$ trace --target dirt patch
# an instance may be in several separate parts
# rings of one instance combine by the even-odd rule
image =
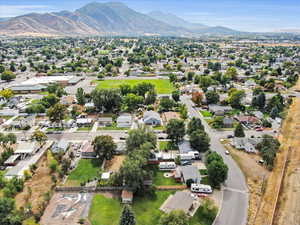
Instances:
[[[263,194],[266,181],[269,175],[269,171],[256,162],[262,158],[255,154],[249,154],[243,151],[237,150],[230,145],[228,141],[224,141],[223,143],[230,153],[232,158],[235,160],[244,174],[245,175],[249,190],[249,198],[248,221],[248,225],[253,224],[259,207],[261,202],[261,198]]]
[[[49,166],[48,168],[49,163],[46,155],[44,155],[38,164],[38,167],[35,173],[31,179],[26,182],[25,183],[23,192],[20,193],[15,197],[16,203],[17,208],[24,207],[28,205],[30,202],[33,212],[36,213],[38,212],[41,205],[44,201],[46,197],[44,197],[47,192],[50,192],[54,184],[54,183],[51,178],[50,171]]]
[[[124,160],[125,160],[126,156],[122,155],[120,156],[114,156],[112,160],[106,161],[105,168],[106,171],[117,172],[119,171],[120,167],[121,167]]]
[[[279,225],[289,224],[294,225],[300,224],[300,120],[299,122],[300,114],[300,98],[296,98],[290,110],[290,114],[287,119],[287,123],[289,127],[286,131],[281,138],[283,145],[283,150],[286,151],[290,148],[290,152],[286,169],[286,172],[284,177],[282,186],[282,190],[279,196],[274,224]],[[298,87],[300,86],[298,81]]]
[[[274,224],[279,225],[288,224],[295,225],[300,224],[300,198],[299,179],[300,173],[297,171],[300,170],[300,142],[300,131],[297,124],[300,117],[300,98],[295,99],[290,107],[288,114],[283,124],[279,138],[281,145],[280,151],[277,155],[274,168],[269,177],[266,185],[265,186],[265,193],[262,198],[261,204],[254,224],[257,225],[269,225]],[[286,161],[288,162],[283,182],[282,189],[280,193],[278,201],[277,200],[277,193],[279,193],[280,188]],[[275,207],[277,207],[275,217],[273,221],[273,215]],[[289,149],[291,149],[291,156],[288,161]],[[296,87],[300,87],[300,79],[296,86]]]

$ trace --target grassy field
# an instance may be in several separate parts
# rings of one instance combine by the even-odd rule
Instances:
[[[92,225],[118,225],[119,223],[119,219],[121,214],[122,208],[122,206],[119,200],[117,199],[108,198],[102,195],[98,194],[96,194],[93,199],[91,208],[89,214],[89,218]]]
[[[76,130],[79,131],[91,131],[92,130],[92,126],[88,127],[80,127]]]
[[[113,126],[106,126],[108,127],[104,126],[106,127],[98,127],[97,130],[127,130],[130,128],[125,128]]]
[[[167,199],[169,195],[174,193],[174,191],[157,191],[155,196],[151,196],[135,197],[133,202],[132,208],[136,217],[137,225],[153,225],[158,224],[160,218],[163,213],[159,209],[163,202]],[[118,225],[120,216],[122,211],[122,205],[118,199],[108,198],[100,194],[96,194],[93,200],[89,216],[92,225]],[[189,225],[211,225],[215,216],[216,216],[217,211],[216,207],[211,210],[208,210],[204,207],[200,207],[194,216],[190,221]]]
[[[170,185],[174,186],[175,185],[182,185],[181,183],[177,183],[174,178],[168,178],[164,177],[164,173],[166,173],[161,171],[156,171],[155,176],[154,174],[153,181],[154,185],[159,186],[163,186]]]
[[[74,186],[79,186],[81,182],[85,182],[89,180],[90,179],[92,179],[98,175],[99,173],[100,168],[101,164],[98,159],[81,159],[78,164],[76,168],[72,171],[68,177],[67,181],[65,185],[67,186],[71,186],[76,185]]]
[[[97,81],[98,85],[97,86],[98,89],[102,88],[107,89],[113,88],[117,88],[121,85],[124,84],[128,84],[132,86],[133,86],[139,83],[146,82],[150,83],[154,85],[158,94],[169,94],[173,91],[175,90],[172,84],[169,80],[165,79],[155,80],[148,79],[150,80],[146,80],[142,79],[144,80],[111,80]]]

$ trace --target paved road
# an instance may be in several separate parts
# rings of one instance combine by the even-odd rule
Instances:
[[[245,181],[245,177],[237,165],[231,157],[225,154],[226,149],[224,147],[220,142],[220,139],[226,137],[227,131],[219,132],[211,129],[199,112],[193,108],[193,104],[191,100],[186,96],[182,96],[181,101],[187,106],[190,117],[196,117],[201,119],[206,131],[211,139],[211,149],[219,153],[223,158],[225,162],[229,168],[228,178],[224,185],[224,189],[223,200],[219,215],[214,224],[215,225],[245,225],[247,222],[248,198],[248,189]]]

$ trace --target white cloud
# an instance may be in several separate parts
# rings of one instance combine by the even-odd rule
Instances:
[[[42,13],[51,11],[55,9],[47,5],[0,5],[0,13],[1,17],[12,17],[22,15],[29,13],[36,12]]]

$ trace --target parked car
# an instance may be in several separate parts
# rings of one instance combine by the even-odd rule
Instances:
[[[261,128],[256,128],[255,130],[259,132],[263,131],[263,128],[259,127]]]
[[[225,152],[226,155],[229,155],[230,153],[227,149]]]
[[[227,138],[229,139],[235,137],[232,135],[228,135]]]

